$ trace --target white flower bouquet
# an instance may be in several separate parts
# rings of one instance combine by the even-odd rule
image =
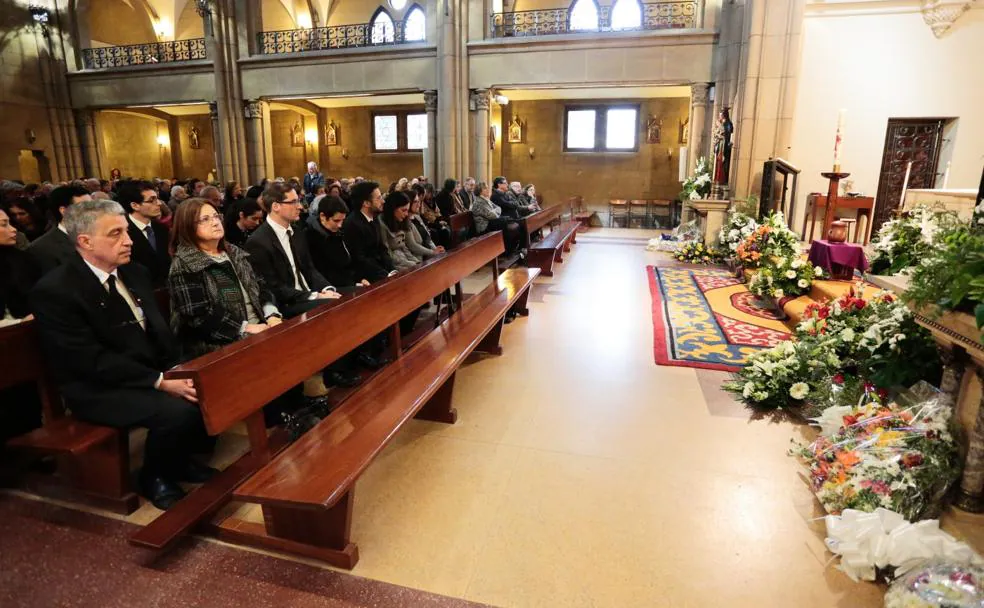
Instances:
[[[785,341],[772,348],[760,351],[749,357],[747,364],[728,381],[723,384],[722,388],[737,395],[748,406],[757,410],[773,410],[802,404],[829,382],[829,370],[838,368],[841,362],[837,356],[832,340],[822,341]]]
[[[758,228],[758,224],[754,218],[737,210],[733,210],[729,213],[727,222],[720,230],[718,236],[721,251],[727,256],[732,258],[736,258],[739,245],[747,239]]]
[[[710,193],[712,179],[706,157],[700,157],[697,162],[694,174],[688,178],[683,182],[680,197],[682,201],[693,200],[698,200],[707,197]]]
[[[823,276],[823,270],[818,266],[814,266],[797,256],[779,256],[768,260],[752,278],[749,284],[749,290],[759,296],[770,297],[778,300],[787,297],[796,297],[807,293],[811,288],[813,281]]]

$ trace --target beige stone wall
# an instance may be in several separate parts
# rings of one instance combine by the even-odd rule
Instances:
[[[34,33],[30,32],[10,37],[4,46],[0,46],[0,178],[21,179],[31,179],[36,169],[30,168],[28,174],[22,176],[19,158],[22,150],[39,150],[45,155],[54,169],[53,148],[38,63],[38,52]],[[36,138],[32,144],[27,137],[27,130],[33,131]]]
[[[402,177],[411,178],[421,174],[423,170],[422,153],[371,153],[371,113],[389,110],[423,110],[423,106],[385,106],[383,107],[356,107],[332,108],[328,110],[328,119],[338,125],[338,146],[328,147],[328,166],[322,168],[323,173],[334,178],[362,176],[373,179],[381,183],[384,189],[392,182]],[[349,159],[342,158],[342,149],[348,151]]]
[[[173,173],[170,156],[167,150],[162,153],[157,140],[158,134],[167,134],[167,124],[163,120],[121,112],[101,111],[97,116],[99,153],[105,173],[109,174],[113,168],[118,168],[124,177],[142,178],[146,179],[163,176],[170,177]]]
[[[271,115],[271,128],[274,165],[272,174],[269,178],[280,177],[287,179],[293,176],[303,176],[308,159],[307,154],[308,144],[298,147],[292,145],[291,136],[291,128],[296,124],[300,125],[303,133],[306,118],[299,113],[291,110],[272,110]]]
[[[407,5],[403,10],[398,11],[393,9],[386,0],[381,0],[377,2],[362,0],[335,0],[329,14],[328,25],[332,26],[337,25],[368,23],[380,6],[384,7],[395,22],[403,19],[405,14],[414,4],[414,0],[408,0]],[[422,0],[417,1],[426,12],[426,2]]]
[[[295,29],[294,21],[286,7],[278,0],[261,0],[262,31],[273,31]]]
[[[585,100],[569,101],[558,100],[514,101],[503,109],[503,123],[508,124],[516,114],[527,125],[524,144],[501,143],[501,172],[511,181],[520,180],[524,185],[533,182],[548,204],[566,202],[571,196],[582,195],[588,206],[605,207],[610,198],[674,199],[680,191],[678,176],[678,123],[688,112],[689,100],[682,97],[624,101],[641,104],[639,122],[639,152],[617,153],[568,153],[563,151],[564,105],[593,103]],[[645,125],[650,115],[663,119],[661,144],[646,144]],[[535,159],[529,159],[529,147],[535,148]]]
[[[152,42],[156,42],[156,35],[148,13],[136,2],[132,6],[122,0],[90,0],[88,8],[81,17],[88,20],[91,40],[115,46]]]
[[[196,176],[202,179],[210,172],[214,173],[215,167],[214,147],[211,120],[208,114],[183,116],[178,119],[180,154],[180,167],[176,170],[177,177],[183,178]],[[196,127],[200,133],[199,142],[199,149],[192,149],[190,135],[192,127]]]
[[[198,15],[195,2],[189,2],[186,5],[176,23],[174,31],[174,40],[180,40],[204,37],[203,19]]]

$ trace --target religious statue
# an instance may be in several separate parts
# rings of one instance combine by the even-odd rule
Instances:
[[[714,154],[714,160],[713,183],[725,185],[729,183],[732,142],[734,127],[729,114],[729,109],[725,107],[721,111],[718,120],[715,124],[712,136],[712,143]]]
[[[113,181],[117,181],[121,179],[121,173],[120,169],[117,168],[113,168],[110,173],[110,180]]]
[[[302,128],[299,122],[295,122],[290,131],[291,145],[295,147],[304,147],[304,133]]]
[[[190,145],[191,149],[200,149],[200,136],[201,134],[199,130],[196,126],[192,126],[192,127],[189,133]]]
[[[650,117],[647,123],[647,144],[657,144],[661,143],[661,131],[662,119],[658,119],[655,117]]]
[[[326,128],[326,136],[325,140],[327,146],[334,146],[338,145],[337,134],[337,125],[330,121]]]
[[[689,129],[689,115],[680,121],[679,128],[679,142],[681,145],[685,145],[688,143]]]
[[[522,143],[523,139],[523,127],[518,117],[514,117],[512,122],[508,128],[508,143]]]

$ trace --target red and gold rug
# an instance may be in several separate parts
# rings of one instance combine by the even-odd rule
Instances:
[[[656,364],[730,371],[735,371],[744,365],[748,356],[764,348],[769,348],[791,336],[784,322],[787,318],[785,313],[772,307],[771,303],[749,292],[744,284],[727,271],[719,268],[651,267],[647,268],[653,303],[654,351]]]

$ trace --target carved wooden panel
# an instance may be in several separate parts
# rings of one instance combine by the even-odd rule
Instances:
[[[899,206],[901,193],[908,163],[913,162],[908,184],[909,189],[930,188],[934,187],[942,139],[944,121],[940,119],[889,119],[878,186],[872,234],[876,232],[883,222],[891,218],[894,210]]]

